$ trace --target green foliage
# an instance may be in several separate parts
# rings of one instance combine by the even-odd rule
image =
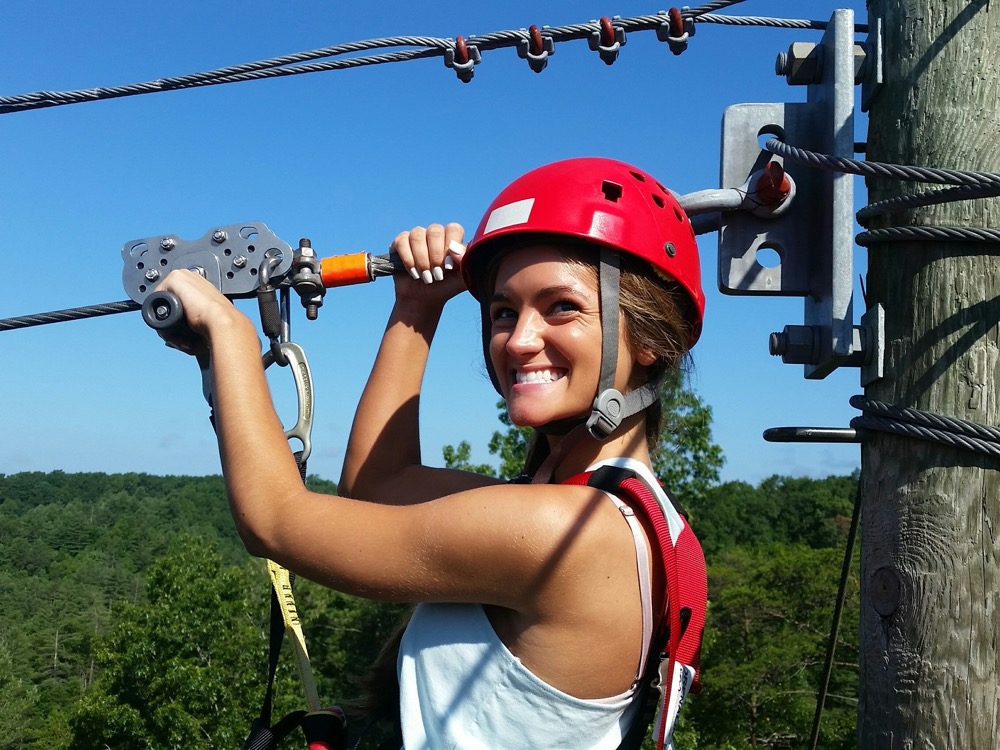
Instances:
[[[251,565],[225,566],[216,543],[188,535],[174,540],[167,554],[157,560],[148,571],[145,602],[137,604],[122,602],[115,608],[116,626],[100,644],[96,656],[101,672],[93,688],[87,692],[71,720],[71,747],[150,748],[213,748],[240,745],[261,700],[259,673],[263,648],[261,616],[265,599]]]
[[[14,685],[20,685],[34,696],[34,710],[22,715],[19,730],[23,738],[0,748],[58,747],[57,740],[65,735],[65,716],[72,705],[90,688],[97,673],[94,644],[109,631],[114,619],[112,607],[115,600],[140,601],[143,595],[145,570],[166,549],[170,539],[183,530],[222,541],[228,559],[246,559],[232,525],[221,477],[157,477],[135,474],[112,475],[53,472],[0,476],[0,641],[10,645],[11,674],[21,681],[4,687],[19,701]]]
[[[459,443],[457,448],[450,445],[445,445],[442,450],[446,468],[466,471],[487,476],[495,476],[495,470],[488,464],[475,464],[471,463],[471,446],[469,442],[464,440]]]
[[[512,479],[520,474],[523,470],[529,442],[532,432],[531,428],[514,426],[507,413],[505,401],[499,400],[496,405],[498,412],[499,420],[506,428],[504,432],[494,431],[488,446],[491,454],[500,457],[500,464],[498,476],[506,480]]]
[[[660,403],[663,425],[659,444],[652,452],[653,472],[684,506],[702,499],[719,480],[724,458],[722,448],[713,441],[711,429],[712,410],[695,392],[685,387],[679,374],[674,381],[666,383],[660,395]]]
[[[757,548],[778,543],[799,544],[814,548],[842,547],[849,529],[858,477],[856,473],[850,476],[835,476],[819,479],[772,476],[762,481],[756,488],[744,482],[729,482],[712,488],[693,502],[687,503],[686,510],[708,556],[735,546]]]
[[[221,478],[53,473],[0,477],[0,750],[37,750],[238,747],[261,703],[265,672],[268,587],[262,564],[247,557],[234,531]],[[710,472],[688,475],[685,503],[709,557],[710,605],[703,663],[704,692],[689,701],[676,737],[676,750],[735,750],[802,747],[809,732],[857,476],[814,479],[773,476],[755,486],[740,482],[713,485]],[[358,695],[355,678],[364,673],[405,608],[359,600],[300,579],[295,591],[322,700],[339,704]],[[857,670],[857,581],[852,579],[819,746],[836,750],[853,746]],[[302,704],[302,691],[287,648],[280,664],[275,718]],[[500,471],[518,473],[525,434],[509,428],[492,451],[511,463]],[[455,466],[468,467],[471,448],[461,445],[450,456]],[[335,493],[335,484],[310,475],[310,488]],[[702,428],[711,412],[701,411]]]
[[[704,747],[757,748],[799,748],[805,746],[810,733],[843,554],[835,549],[810,549],[801,545],[781,544],[755,550],[731,547],[709,566],[709,623],[703,655],[705,691],[690,703],[691,716]],[[824,717],[821,747],[836,750],[853,749],[857,686],[858,581],[852,578],[838,645],[838,669],[834,671]]]

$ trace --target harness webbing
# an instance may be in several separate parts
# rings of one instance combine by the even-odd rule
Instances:
[[[662,507],[654,492],[641,475],[631,469],[610,465],[566,479],[565,484],[587,485],[617,495],[643,513],[653,528],[666,579],[667,588],[660,628],[654,635],[652,646],[660,656],[659,660],[652,659],[642,680],[639,699],[647,703],[642,694],[649,694],[650,685],[657,687],[660,696],[654,722],[653,735],[659,749],[671,746],[671,737],[677,717],[688,692],[698,693],[701,688],[698,673],[707,599],[707,575],[703,552],[699,542],[677,507],[674,498],[664,490],[671,506]],[[643,731],[629,731],[625,741],[641,741],[650,713],[644,704],[637,721],[643,721]]]

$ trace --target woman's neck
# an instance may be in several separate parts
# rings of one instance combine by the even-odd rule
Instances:
[[[604,442],[600,442],[591,437],[582,427],[578,428],[563,436],[548,436],[550,452],[563,451],[553,471],[552,481],[559,482],[584,471],[594,463],[610,458],[625,457],[637,460],[652,468],[645,433],[647,428],[644,414],[640,413],[625,419],[613,436]]]

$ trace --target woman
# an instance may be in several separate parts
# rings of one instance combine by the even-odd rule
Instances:
[[[172,273],[161,286],[180,297],[190,327],[204,339],[211,362],[221,457],[234,519],[247,548],[315,581],[361,597],[419,603],[400,642],[398,671],[405,748],[617,748],[639,709],[636,690],[664,612],[664,571],[650,521],[607,492],[563,482],[604,461],[630,466],[654,485],[648,445],[659,435],[657,385],[665,373],[677,368],[700,332],[703,305],[696,245],[690,223],[670,193],[643,171],[603,158],[552,163],[520,178],[498,195],[463,254],[463,229],[457,224],[423,227],[399,234],[391,246],[414,277],[396,276],[396,301],[351,431],[338,497],[316,496],[304,488],[269,400],[254,326],[208,283],[193,273]],[[481,302],[487,367],[514,424],[538,431],[529,464],[534,484],[504,484],[490,478],[421,464],[417,406],[430,344],[446,301],[466,288]]]

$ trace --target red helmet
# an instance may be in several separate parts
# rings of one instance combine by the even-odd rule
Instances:
[[[674,196],[648,173],[622,162],[604,158],[574,158],[545,165],[529,172],[508,185],[491,203],[468,246],[462,266],[467,288],[480,300],[488,261],[524,235],[545,234],[576,238],[636,256],[648,262],[658,273],[677,282],[692,299],[692,346],[700,335],[705,301],[701,286],[698,250],[690,221]]]

